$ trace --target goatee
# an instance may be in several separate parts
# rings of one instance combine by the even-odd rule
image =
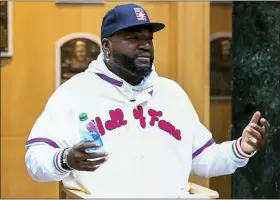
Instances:
[[[114,51],[112,54],[114,61],[118,66],[124,68],[134,74],[136,74],[140,77],[144,77],[142,78],[149,76],[152,71],[152,66],[154,58],[155,57],[151,57],[150,62],[150,66],[146,67],[137,67],[135,63],[135,58],[137,57],[131,57],[120,52],[118,52]]]

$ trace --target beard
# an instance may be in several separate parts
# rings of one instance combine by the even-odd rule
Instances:
[[[142,78],[149,76],[152,71],[152,67],[154,58],[153,54],[150,58],[150,62],[149,66],[145,67],[140,67],[135,64],[136,55],[132,57],[127,55],[120,52],[114,51],[112,54],[114,61],[118,66],[127,70],[131,73],[140,77],[144,77]]]

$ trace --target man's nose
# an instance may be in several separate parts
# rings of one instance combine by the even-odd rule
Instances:
[[[145,40],[141,42],[139,46],[139,49],[148,50],[150,50],[152,47],[152,45],[150,41]]]

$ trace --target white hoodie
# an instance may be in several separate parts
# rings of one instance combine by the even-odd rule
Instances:
[[[241,151],[239,140],[215,144],[211,134],[201,123],[187,95],[178,84],[171,80],[158,76],[154,70],[151,74],[138,88],[138,92],[133,92],[133,87],[109,71],[104,63],[101,54],[97,60],[93,61],[86,71],[75,76],[58,88],[50,98],[45,109],[34,125],[26,145],[26,166],[31,177],[36,181],[45,182],[62,180],[65,187],[78,189],[90,194],[95,198],[130,198],[161,197],[180,198],[187,197],[189,188],[188,181],[190,173],[205,178],[233,173],[239,167],[245,166],[250,156]],[[109,153],[108,161],[103,164],[94,172],[73,171],[69,172],[62,169],[58,160],[63,148],[70,147],[82,140],[78,131],[79,115],[83,112],[87,112],[90,119],[95,120],[103,139],[105,150]]]

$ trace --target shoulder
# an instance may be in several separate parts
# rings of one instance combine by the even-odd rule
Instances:
[[[164,94],[164,100],[169,99],[170,102],[174,105],[173,107],[174,109],[177,105],[181,110],[183,110],[190,115],[196,118],[197,118],[197,114],[189,97],[182,87],[176,82],[173,80],[163,77],[159,77],[158,79],[157,86],[156,86],[158,91],[160,91],[160,93]]]
[[[189,99],[187,94],[179,84],[173,80],[163,77],[159,77],[158,79],[157,86],[156,86],[159,90],[164,91],[165,91],[170,94],[172,94],[178,96],[182,98],[186,98]]]
[[[89,87],[89,83],[90,79],[87,74],[83,74],[85,73],[83,72],[76,75],[75,75],[65,82],[58,87],[57,87],[53,93],[50,97],[48,101],[49,103],[51,102],[55,102],[61,104],[68,104],[70,105],[79,95],[81,90],[85,89]]]
[[[98,80],[97,75],[94,73],[82,72],[80,73],[75,75],[61,85],[56,89],[56,93],[61,93],[69,95],[76,95],[76,93],[84,89],[87,89],[92,86],[95,85]],[[97,88],[96,86],[95,90]]]
[[[175,82],[175,81],[165,77],[158,77],[158,82],[165,85],[165,86],[174,87],[180,87],[179,84]]]

